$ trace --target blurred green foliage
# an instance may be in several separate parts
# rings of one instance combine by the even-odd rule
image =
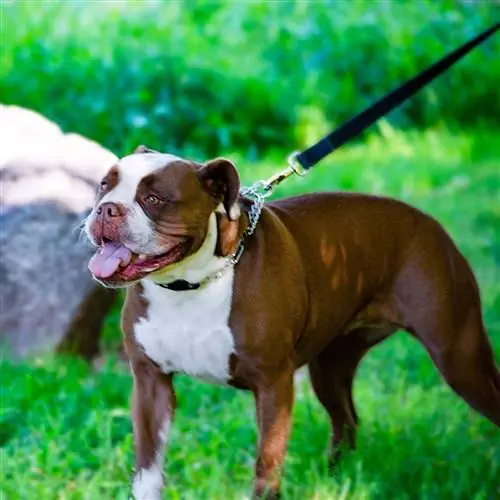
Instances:
[[[2,9],[2,60],[0,76],[0,93],[2,102],[22,105],[40,111],[67,130],[76,131],[100,141],[119,155],[128,152],[140,142],[161,150],[190,152],[202,156],[238,150],[251,160],[272,148],[281,149],[305,145],[457,46],[498,20],[499,6],[492,2],[439,1],[419,0],[385,2],[357,1],[216,2],[194,1],[40,1],[34,2],[4,2]],[[500,36],[476,50],[445,75],[389,117],[395,126],[434,126],[441,123],[463,127],[483,122],[500,122],[500,96],[495,79],[500,75]]]

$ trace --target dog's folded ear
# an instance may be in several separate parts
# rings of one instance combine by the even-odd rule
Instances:
[[[240,209],[237,202],[239,193],[240,185],[239,175],[233,163],[225,158],[218,158],[208,162],[200,167],[198,171],[199,178],[205,190],[217,201],[222,203],[227,216],[232,220],[236,220],[240,215]]]

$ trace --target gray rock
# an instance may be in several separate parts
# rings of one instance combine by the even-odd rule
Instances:
[[[0,177],[2,204],[0,214],[0,342],[10,355],[23,356],[48,350],[69,351],[91,358],[98,353],[99,335],[104,317],[116,298],[116,292],[105,289],[93,281],[87,269],[87,264],[93,250],[81,233],[81,222],[92,205],[97,182],[117,157],[96,143],[74,134],[63,134],[57,126],[36,113],[14,106],[0,106]]]
[[[41,202],[51,202],[75,212],[80,212],[92,206],[97,183],[108,169],[116,160],[116,156],[95,142],[76,134],[64,134],[56,125],[37,113],[20,107],[0,105],[0,179],[2,191],[2,202],[5,207]]]

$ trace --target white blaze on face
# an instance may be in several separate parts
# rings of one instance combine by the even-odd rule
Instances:
[[[161,253],[162,249],[156,244],[152,220],[149,219],[135,199],[138,186],[143,178],[163,168],[176,161],[183,161],[182,158],[169,154],[153,153],[139,153],[124,157],[117,163],[118,175],[118,181],[116,186],[103,196],[98,205],[94,207],[87,219],[85,226],[86,231],[89,236],[89,224],[100,204],[110,202],[121,204],[126,210],[127,238],[126,245],[135,252],[149,254]]]
[[[171,163],[177,161],[182,161],[182,159],[174,155],[155,153],[140,153],[123,157],[117,164],[119,175],[119,179],[117,185],[108,193],[102,198],[101,203],[108,202],[112,202],[121,203],[128,208],[134,206],[137,187],[143,178],[161,169]]]

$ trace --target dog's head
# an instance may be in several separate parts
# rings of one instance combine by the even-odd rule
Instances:
[[[155,275],[185,260],[200,251],[209,238],[215,248],[216,242],[212,233],[217,232],[216,213],[222,214],[228,222],[235,221],[241,216],[238,202],[239,176],[233,164],[225,159],[216,159],[201,165],[172,155],[158,153],[141,146],[133,154],[123,158],[110,168],[100,184],[95,205],[84,224],[89,239],[98,249],[88,265],[95,279],[107,286],[114,287],[126,286],[151,274]],[[208,249],[213,254],[214,248]]]

